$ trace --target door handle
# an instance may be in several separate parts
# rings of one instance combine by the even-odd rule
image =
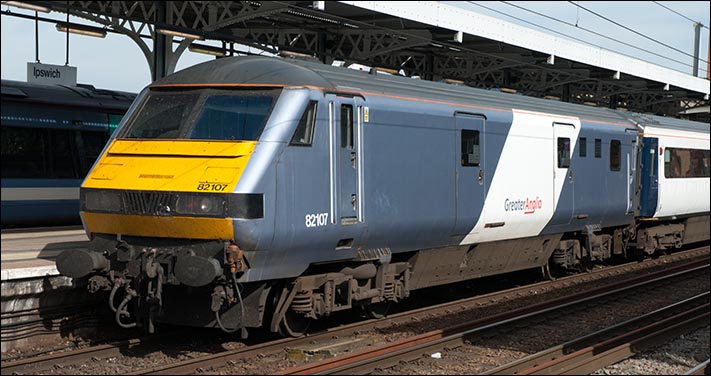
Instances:
[[[478,173],[478,180],[479,184],[483,184],[484,178],[484,170],[482,169],[480,169]]]

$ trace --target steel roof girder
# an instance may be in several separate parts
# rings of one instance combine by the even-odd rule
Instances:
[[[258,6],[252,2],[242,2],[244,6],[233,15],[228,6],[218,7],[212,4],[216,2],[209,2],[211,12],[214,13],[214,21],[212,15],[209,21],[204,27],[204,31],[214,31],[228,27],[236,23],[259,17],[269,16],[275,14],[282,13],[288,10],[288,6],[282,4],[270,2],[263,2]],[[217,13],[220,8],[222,12],[218,18]],[[231,2],[221,2],[224,3],[233,3]]]

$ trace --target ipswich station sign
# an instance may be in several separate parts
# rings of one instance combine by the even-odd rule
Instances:
[[[77,69],[78,68],[66,65],[55,65],[27,62],[27,83],[48,84],[59,84],[75,86],[77,82]]]

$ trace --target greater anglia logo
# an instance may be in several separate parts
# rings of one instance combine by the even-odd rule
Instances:
[[[534,199],[529,199],[528,196],[525,200],[519,199],[514,200],[506,199],[505,202],[505,211],[509,212],[510,211],[515,212],[522,211],[526,214],[533,214],[537,210],[542,208],[542,201],[538,196]]]

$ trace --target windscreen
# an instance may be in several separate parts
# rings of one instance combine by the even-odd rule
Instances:
[[[160,139],[230,140],[245,140],[254,141],[258,139],[265,125],[280,90],[232,90],[201,89],[186,91],[151,91],[118,136],[119,138]]]

